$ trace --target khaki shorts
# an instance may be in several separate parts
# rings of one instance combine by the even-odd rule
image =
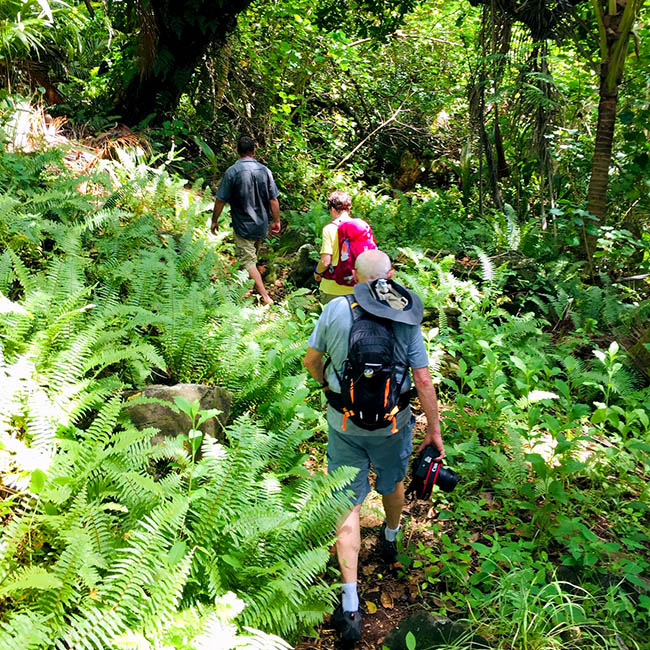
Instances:
[[[247,270],[252,267],[256,266],[259,253],[262,243],[262,239],[245,239],[234,232],[236,257],[243,268]]]

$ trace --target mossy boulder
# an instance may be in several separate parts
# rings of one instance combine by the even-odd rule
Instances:
[[[487,640],[475,633],[465,625],[451,620],[446,617],[435,615],[429,612],[421,611],[404,620],[386,636],[382,645],[390,650],[408,650],[406,639],[410,632],[416,640],[416,648],[430,649],[440,647],[456,646],[476,650],[489,650],[491,647]]]
[[[234,394],[224,388],[197,384],[178,384],[173,386],[151,385],[130,395],[131,399],[142,396],[144,400],[127,401],[126,410],[134,424],[140,429],[151,427],[157,428],[159,433],[153,438],[153,442],[160,442],[166,437],[173,437],[188,432],[191,427],[190,418],[184,413],[175,411],[164,403],[174,403],[174,397],[182,397],[189,402],[199,401],[201,410],[216,409],[221,411],[220,415],[208,419],[199,427],[202,432],[220,441],[224,440],[223,430],[229,418]]]

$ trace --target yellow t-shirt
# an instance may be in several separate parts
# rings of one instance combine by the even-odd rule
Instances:
[[[322,242],[320,254],[327,254],[332,256],[331,265],[336,266],[339,260],[338,225],[343,221],[351,220],[351,217],[344,217],[335,220],[326,225],[323,229],[322,234]],[[320,284],[320,291],[327,294],[340,296],[343,295],[353,294],[353,287],[344,285],[337,284],[335,280],[323,278]]]

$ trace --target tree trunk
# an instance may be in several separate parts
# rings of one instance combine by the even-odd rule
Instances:
[[[210,0],[195,0],[191,2],[180,2],[176,0],[151,0],[147,6],[141,5],[141,28],[140,75],[135,77],[126,88],[118,104],[117,110],[127,124],[135,124],[151,114],[161,116],[175,107],[181,95],[186,89],[196,69],[210,44],[223,40],[235,28],[237,16],[249,6],[251,0],[236,0],[226,3]]]
[[[600,226],[605,220],[607,213],[607,187],[609,183],[609,170],[612,160],[612,148],[616,123],[616,107],[618,103],[618,88],[622,80],[629,39],[636,19],[644,0],[621,0],[609,3],[605,9],[600,0],[592,0],[598,27],[600,50],[600,99],[598,105],[598,122],[587,195],[587,210],[597,219],[588,226]],[[593,272],[593,256],[597,235],[589,232],[586,224],[584,235],[585,250],[589,264],[589,271]]]
[[[588,211],[597,218],[597,225],[604,221],[606,214],[606,197],[612,153],[618,96],[618,84],[610,93],[606,81],[609,66],[602,66],[597,126],[594,152],[592,162],[592,169],[588,191]]]

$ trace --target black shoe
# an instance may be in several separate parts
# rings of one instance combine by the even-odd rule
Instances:
[[[342,641],[350,642],[359,641],[361,638],[361,631],[362,617],[359,611],[353,612],[343,611],[341,603],[333,612],[333,623],[334,627],[339,634]]]
[[[383,561],[390,565],[397,563],[397,546],[395,541],[388,541],[385,536],[386,522],[384,521],[381,527],[379,535],[379,549],[380,555]]]

